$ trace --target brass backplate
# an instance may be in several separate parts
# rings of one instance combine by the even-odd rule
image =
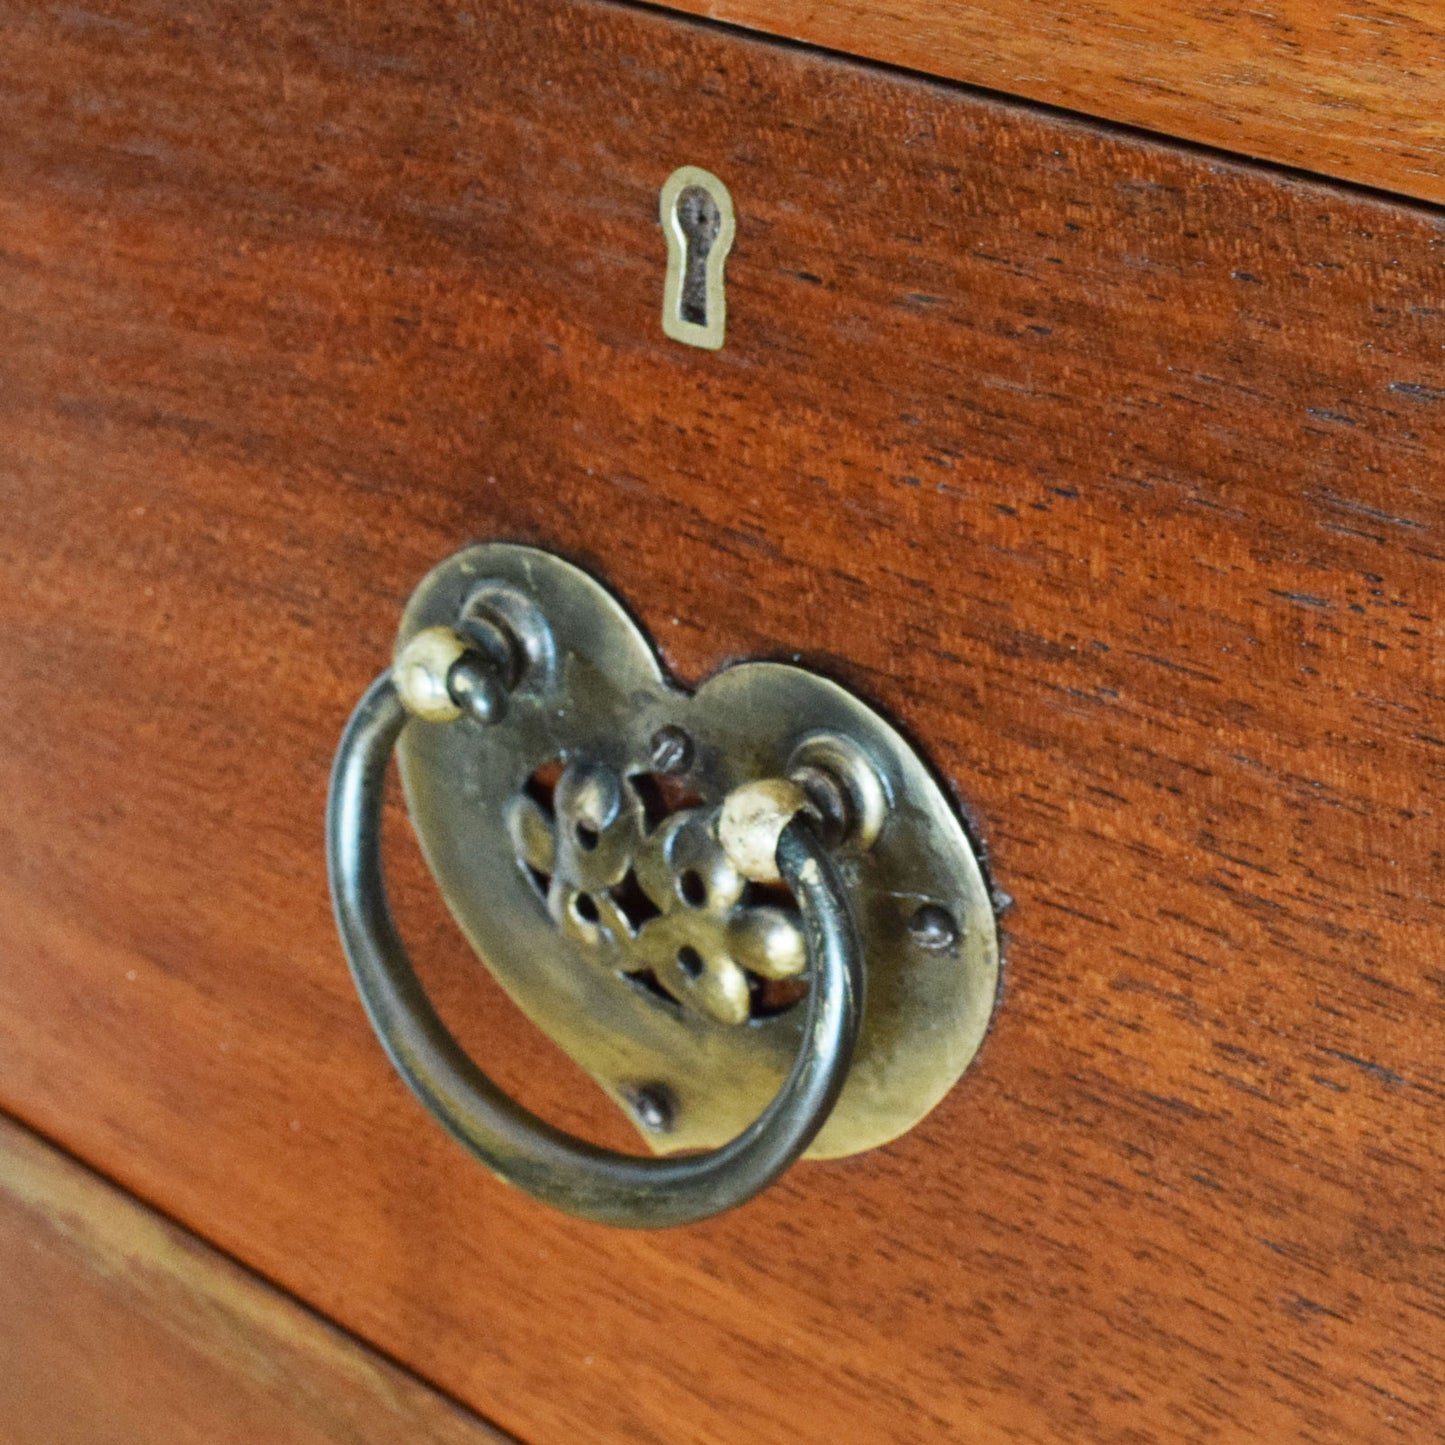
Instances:
[[[481,958],[528,1017],[609,1093],[656,1152],[716,1147],[742,1131],[777,1092],[799,1048],[803,1006],[793,960],[790,899],[739,880],[716,844],[715,811],[732,787],[819,760],[855,774],[857,811],[877,814],[838,854],[864,947],[868,983],[859,1043],[845,1089],[809,1157],[838,1157],[876,1147],[909,1130],[944,1097],[979,1049],[995,1002],[999,970],[998,935],[987,886],[965,831],[938,783],[910,745],[876,712],[837,684],[798,667],[765,662],[730,665],[690,695],[672,683],[624,607],[593,577],[548,552],[504,543],[470,547],[433,570],[410,599],[397,648],[422,628],[501,618],[526,642],[530,660],[500,723],[411,721],[397,749],[409,810],[427,860],[448,905]]]

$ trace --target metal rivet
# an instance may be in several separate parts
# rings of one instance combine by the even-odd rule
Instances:
[[[681,727],[671,725],[660,728],[653,736],[650,744],[652,765],[658,772],[674,775],[684,773],[690,768],[693,758],[693,746],[691,738]]]
[[[500,721],[507,712],[508,688],[496,663],[475,653],[467,653],[451,666],[447,676],[447,688],[452,700],[478,722],[489,725]]]
[[[672,1132],[676,1118],[676,1100],[670,1089],[662,1083],[651,1083],[638,1086],[625,1092],[626,1100],[639,1124],[650,1132],[659,1133]]]
[[[952,948],[958,940],[958,929],[953,917],[947,910],[936,904],[926,904],[917,909],[908,922],[908,929],[914,943],[927,951],[942,952]]]

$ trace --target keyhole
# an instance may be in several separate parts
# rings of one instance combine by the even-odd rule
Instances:
[[[668,249],[668,270],[664,289],[663,330],[670,338],[713,351],[723,346],[726,315],[723,267],[733,240],[735,225],[732,203],[726,187],[714,174],[690,165],[673,173],[662,189],[659,211]]]
[[[721,229],[721,213],[715,200],[702,186],[690,185],[682,191],[677,203],[678,223],[685,239],[685,257],[679,309],[684,320],[694,325],[706,327],[708,322],[707,260]]]

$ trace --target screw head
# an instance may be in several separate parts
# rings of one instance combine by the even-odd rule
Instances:
[[[652,766],[660,773],[675,775],[686,772],[691,766],[693,759],[693,746],[691,738],[681,727],[669,725],[656,730],[650,742]]]
[[[914,943],[923,949],[933,952],[943,952],[952,948],[958,940],[958,927],[952,915],[944,908],[936,904],[925,904],[917,909],[909,920],[907,927]]]

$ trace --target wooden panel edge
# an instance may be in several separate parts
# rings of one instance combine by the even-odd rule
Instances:
[[[1008,0],[902,0],[884,7],[873,0],[840,0],[823,6],[808,0],[649,0],[649,8],[667,9],[996,91],[1100,119],[1425,201],[1445,204],[1445,141],[1436,124],[1439,68],[1445,60],[1445,31],[1438,9],[1418,0],[1387,7],[1367,0],[1346,15],[1294,0],[1253,12],[1205,4],[1202,0],[1112,0],[1081,10],[1055,2],[1017,5]]]
[[[189,1441],[345,1442],[350,1445],[504,1445],[508,1438],[406,1371],[4,1115],[0,1115],[0,1278],[7,1280],[0,1329],[0,1437],[9,1445],[47,1445],[57,1439],[104,1439],[116,1445]]]

